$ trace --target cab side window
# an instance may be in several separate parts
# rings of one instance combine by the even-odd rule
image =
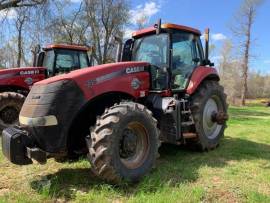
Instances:
[[[172,37],[172,47],[173,51],[172,58],[172,89],[180,90],[186,88],[189,78],[189,77],[193,71],[194,68],[199,64],[200,60],[198,53],[198,50],[195,36],[193,34],[189,33],[174,33]]]
[[[89,67],[90,65],[88,61],[88,57],[87,53],[79,53],[80,67],[81,68]]]

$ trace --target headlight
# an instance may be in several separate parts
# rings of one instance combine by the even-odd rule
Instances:
[[[53,115],[48,115],[50,116],[46,116],[40,117],[32,118],[21,116],[19,116],[19,121],[21,125],[25,125],[30,127],[45,126],[53,126],[58,124],[57,118]]]

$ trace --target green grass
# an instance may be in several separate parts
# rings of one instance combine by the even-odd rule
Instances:
[[[76,162],[60,164],[51,160],[45,165],[40,165],[36,164],[28,166],[19,167],[11,164],[0,154],[0,202],[53,202],[57,201],[92,202],[213,202],[270,202],[270,108],[252,104],[252,106],[246,107],[231,107],[229,111],[230,113],[230,120],[220,147],[213,151],[209,152],[201,153],[190,150],[184,147],[180,147],[168,145],[163,145],[160,150],[161,156],[158,161],[157,167],[139,183],[135,185],[129,185],[113,186],[100,181],[94,178],[89,171],[90,166],[87,160],[83,159]]]

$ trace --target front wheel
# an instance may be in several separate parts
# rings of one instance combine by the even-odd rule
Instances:
[[[197,137],[195,143],[197,147],[202,150],[210,150],[216,148],[219,144],[220,140],[224,133],[226,126],[226,122],[228,118],[227,113],[227,109],[226,96],[223,87],[219,85],[218,81],[204,81],[192,97],[191,101],[192,101],[191,107],[196,129]]]
[[[25,97],[21,94],[13,92],[5,92],[0,94],[0,129],[1,131],[5,128],[18,124],[18,119],[20,111],[25,99]]]
[[[124,180],[131,182],[136,182],[151,170],[155,164],[156,159],[158,156],[158,152],[159,142],[157,124],[156,120],[152,117],[152,113],[144,106],[140,104],[132,102],[123,102],[105,110],[105,113],[97,119],[95,127],[91,129],[91,137],[89,138],[87,143],[89,148],[89,157],[92,167],[92,171],[98,176],[107,181],[115,183]]]

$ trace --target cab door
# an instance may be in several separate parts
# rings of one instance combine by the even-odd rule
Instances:
[[[185,90],[188,84],[189,80],[190,77],[194,69],[201,64],[202,60],[202,55],[200,52],[199,42],[200,42],[199,36],[195,35],[191,33],[183,32],[176,32],[172,34],[171,40],[172,44],[171,67],[171,87],[172,91]]]

